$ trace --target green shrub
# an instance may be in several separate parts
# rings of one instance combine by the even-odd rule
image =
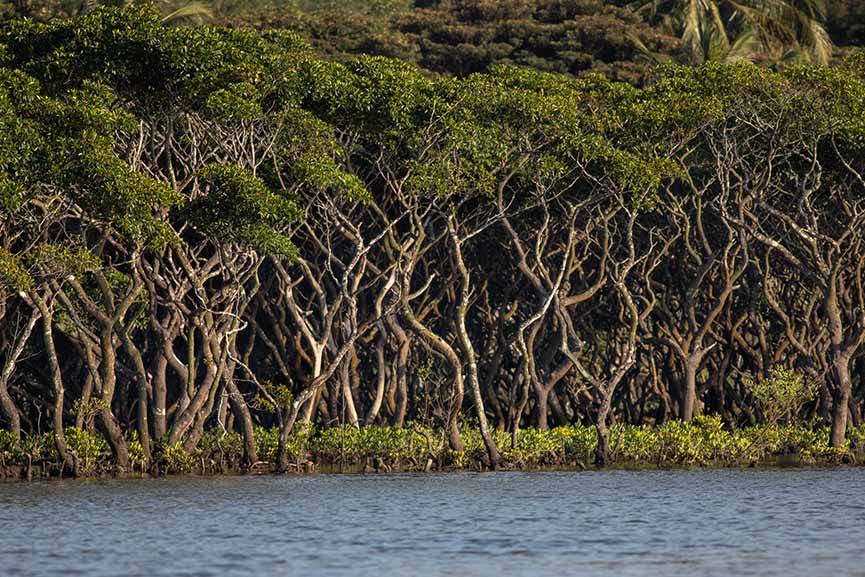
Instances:
[[[272,428],[268,429],[259,426],[254,429],[254,435],[257,453],[260,459],[267,462],[275,463],[278,448],[279,432],[279,428]]]
[[[310,440],[315,433],[315,428],[313,424],[305,421],[300,421],[295,424],[286,442],[285,450],[288,456],[295,458],[303,457],[308,451]],[[278,429],[277,431],[277,440],[278,438]]]
[[[542,464],[552,464],[560,462],[564,456],[564,446],[557,437],[549,432],[534,428],[527,428],[519,430],[516,450],[510,449],[503,451],[503,455],[507,461],[519,461],[527,465],[536,466]],[[509,437],[506,444],[510,445]]]
[[[585,464],[591,462],[592,458],[597,446],[597,429],[593,426],[586,426],[578,424],[567,427],[559,427],[552,430],[551,434],[557,437],[564,448],[564,453],[565,457],[568,462],[574,461]]]
[[[744,379],[744,385],[760,406],[766,424],[778,423],[782,418],[788,423],[795,422],[797,415],[804,404],[814,399],[819,389],[816,381],[810,380],[790,369],[778,366],[772,369],[770,378],[759,380],[748,378]]]
[[[133,432],[127,442],[128,457],[130,466],[133,471],[139,471],[144,472],[146,461],[144,449],[138,437],[137,432]]]
[[[195,465],[195,461],[194,457],[185,451],[182,446],[182,443],[179,442],[173,445],[166,445],[162,451],[162,469],[165,474],[188,474],[192,472]]]
[[[222,471],[228,468],[235,468],[239,466],[242,460],[244,449],[243,435],[235,431],[218,429],[205,432],[198,444],[194,456],[196,460],[202,462],[212,470]]]
[[[5,463],[15,462],[20,458],[21,452],[20,440],[14,436],[11,432],[1,429],[0,430],[0,458],[4,464]]]
[[[94,475],[100,466],[108,463],[111,457],[110,447],[104,437],[98,433],[93,433],[74,427],[66,427],[64,431],[67,447],[77,455],[79,463],[79,473],[83,475]],[[130,443],[130,462],[133,458],[133,448]],[[135,437],[138,449],[142,447]],[[143,457],[143,448],[141,452]]]
[[[865,423],[855,427],[851,426],[848,431],[848,437],[851,450],[860,458],[865,456]]]
[[[771,461],[780,457],[792,457],[805,464],[848,462],[852,454],[861,457],[865,449],[865,425],[849,428],[847,445],[839,448],[829,447],[829,428],[798,425],[763,424],[732,431],[726,429],[719,415],[697,416],[690,422],[670,421],[657,426],[617,424],[610,427],[611,461],[623,465],[646,465],[666,467],[721,466],[739,466]],[[320,463],[368,464],[374,458],[402,467],[424,469],[429,458],[460,467],[476,467],[486,460],[486,448],[479,430],[463,422],[460,432],[465,451],[455,453],[441,440],[446,437],[442,431],[410,423],[402,428],[371,426],[359,428],[347,425],[318,430],[307,423],[297,423],[285,447],[290,459],[305,459],[310,451]],[[528,428],[520,430],[516,450],[511,445],[511,433],[495,430],[491,432],[502,456],[504,466],[532,467],[585,465],[591,462],[597,445],[597,432],[594,426],[576,424],[547,430]],[[189,474],[201,467],[203,473],[224,471],[239,466],[244,450],[243,436],[235,431],[213,430],[205,433],[193,454],[187,453],[179,442],[171,447],[162,440],[154,444],[154,456],[164,474]],[[51,432],[15,439],[9,431],[0,430],[0,463],[23,466],[43,460],[58,460]],[[111,468],[111,453],[107,440],[101,435],[69,426],[65,431],[67,446],[78,455],[80,473],[92,475]],[[258,427],[254,431],[259,460],[275,464],[280,429]],[[130,464],[135,470],[144,464],[143,448],[133,432],[128,439]]]

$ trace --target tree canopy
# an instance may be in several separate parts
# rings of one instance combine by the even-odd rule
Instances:
[[[263,431],[274,430],[268,461],[285,471],[309,426],[423,426],[442,432],[456,464],[465,453],[466,422],[479,431],[484,465],[495,467],[509,459],[498,431],[508,431],[513,452],[524,428],[593,424],[599,466],[616,458],[610,439],[614,423],[656,424],[710,414],[731,429],[780,419],[765,388],[788,385],[820,393],[782,415],[823,426],[834,455],[846,456],[850,431],[865,413],[865,249],[865,183],[859,169],[865,159],[865,67],[858,55],[841,66],[792,65],[776,71],[750,63],[657,66],[643,89],[593,73],[576,78],[503,63],[464,77],[432,76],[406,62],[368,54],[341,63],[322,59],[295,33],[204,26],[174,27],[151,5],[135,5],[47,23],[16,20],[0,34],[0,421],[14,439],[38,433],[46,416],[59,470],[81,473],[80,431],[102,434],[121,473],[134,465],[153,471],[207,443],[209,431],[236,431],[247,467],[259,463]]]

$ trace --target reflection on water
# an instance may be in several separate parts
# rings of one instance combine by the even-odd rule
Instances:
[[[865,575],[861,552],[865,538],[865,469],[831,470],[742,470],[552,473],[519,473],[277,477],[21,483],[0,483],[0,574],[8,577],[74,575],[101,576],[377,576],[646,575],[730,576],[741,575],[827,576]]]

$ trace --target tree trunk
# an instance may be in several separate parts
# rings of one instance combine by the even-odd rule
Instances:
[[[700,358],[696,356],[692,355],[685,360],[685,385],[682,397],[682,403],[680,407],[680,418],[684,421],[688,422],[693,418],[696,399],[696,375],[700,362]]]
[[[89,403],[92,394],[94,378],[90,371],[87,371],[81,394],[80,401],[82,407],[86,407]],[[89,426],[92,430],[92,419],[88,417],[87,411],[79,410],[75,417],[75,427],[82,430]]]
[[[569,418],[562,405],[558,395],[553,388],[550,392],[548,396],[549,405],[555,421],[556,426],[565,426],[569,424]]]
[[[321,374],[323,363],[324,345],[315,345],[313,349],[313,372],[310,382],[315,381]],[[315,409],[318,403],[318,395],[316,391],[316,394],[304,408],[304,412],[302,420],[308,422],[312,422],[315,416]]]
[[[394,426],[398,427],[402,427],[407,413],[408,405],[408,360],[410,352],[410,341],[405,331],[398,321],[395,315],[388,315],[387,319],[387,325],[396,338],[399,345],[396,362],[396,372],[395,376],[397,389],[396,392],[396,410],[394,418]]]
[[[448,432],[449,444],[452,450],[458,453],[463,453],[465,449],[463,445],[458,427],[458,416],[461,410],[462,402],[464,398],[463,387],[463,380],[461,375],[458,379],[459,383],[456,386],[458,392],[455,396],[454,405],[448,417],[447,428]]]
[[[385,351],[386,337],[383,324],[379,323],[379,336],[376,351],[377,383],[372,403],[365,419],[365,424],[370,425],[374,423],[378,416],[384,399],[385,390],[386,372]]]
[[[844,335],[841,311],[837,289],[837,278],[831,277],[825,296],[825,310],[829,321],[830,349],[833,375],[836,387],[832,395],[832,404],[830,445],[837,448],[845,446],[848,417],[848,404],[852,388],[850,374],[850,357],[844,349]]]
[[[612,389],[600,391],[602,397],[598,412],[596,424],[597,432],[597,444],[595,456],[595,464],[598,468],[602,468],[609,464],[609,453],[610,449],[609,444],[609,434],[607,422],[611,406]]]
[[[123,431],[112,410],[112,406],[116,383],[116,367],[115,350],[113,340],[113,330],[109,327],[104,327],[100,336],[102,358],[101,363],[102,396],[103,406],[99,413],[100,421],[115,459],[115,465],[119,476],[125,476],[129,468],[129,459],[128,448]]]
[[[15,438],[20,438],[21,429],[20,414],[14,402],[8,392],[8,384],[14,372],[16,364],[40,316],[40,312],[34,308],[26,325],[21,333],[17,335],[14,345],[8,353],[0,378],[0,408],[8,424],[9,431],[13,434]]]
[[[132,359],[136,374],[137,410],[137,424],[138,440],[142,447],[144,458],[143,468],[148,469],[152,460],[150,439],[148,410],[149,396],[148,392],[150,375],[147,373],[142,356],[138,348],[132,341],[124,325],[117,322],[116,331],[128,356]]]
[[[165,436],[167,431],[166,412],[167,390],[166,374],[168,361],[164,354],[158,354],[154,362],[153,377],[152,388],[153,386],[153,427],[154,437],[158,440]]]
[[[541,385],[535,387],[536,396],[537,396],[535,408],[535,420],[537,428],[544,431],[549,430],[548,421],[549,391],[545,386]]]
[[[211,343],[203,343],[206,353],[204,359],[206,370],[203,381],[194,394],[190,402],[180,415],[176,417],[169,433],[168,444],[173,445],[180,441],[183,436],[194,423],[197,416],[208,400],[217,375],[217,364]],[[194,387],[194,382],[189,386]]]
[[[247,405],[233,378],[226,379],[228,394],[228,399],[233,412],[240,420],[244,441],[244,449],[246,464],[247,467],[254,465],[258,460],[257,451],[254,434],[254,425],[251,414]]]
[[[452,215],[448,221],[448,227],[454,247],[454,255],[457,270],[460,276],[460,297],[456,313],[456,326],[461,346],[468,362],[468,382],[476,410],[481,434],[486,448],[490,467],[494,469],[498,467],[500,460],[500,454],[489,429],[480,384],[476,353],[468,333],[466,322],[471,285],[470,274],[463,259],[461,242],[457,235],[454,225],[454,218]]]
[[[54,396],[52,424],[55,448],[61,461],[61,470],[65,469],[73,471],[73,475],[77,475],[75,464],[69,453],[65,438],[63,426],[64,391],[62,376],[53,336],[53,311],[39,294],[33,294],[33,300],[39,309],[42,319],[42,341],[50,372]]]
[[[849,359],[840,354],[833,362],[833,370],[837,385],[833,398],[830,445],[833,447],[843,447],[846,442],[846,433],[848,418],[848,405],[852,388],[849,367]]]
[[[349,355],[344,360],[342,364],[340,378],[340,383],[343,400],[343,407],[347,422],[355,428],[359,428],[359,420],[354,401],[351,387],[350,374],[350,362],[351,356]]]

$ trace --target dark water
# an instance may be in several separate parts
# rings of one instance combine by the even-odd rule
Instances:
[[[80,576],[362,576],[445,575],[464,576],[561,575],[814,576],[865,575],[865,469],[722,471],[450,474],[434,475],[272,477],[0,484],[0,576]]]

